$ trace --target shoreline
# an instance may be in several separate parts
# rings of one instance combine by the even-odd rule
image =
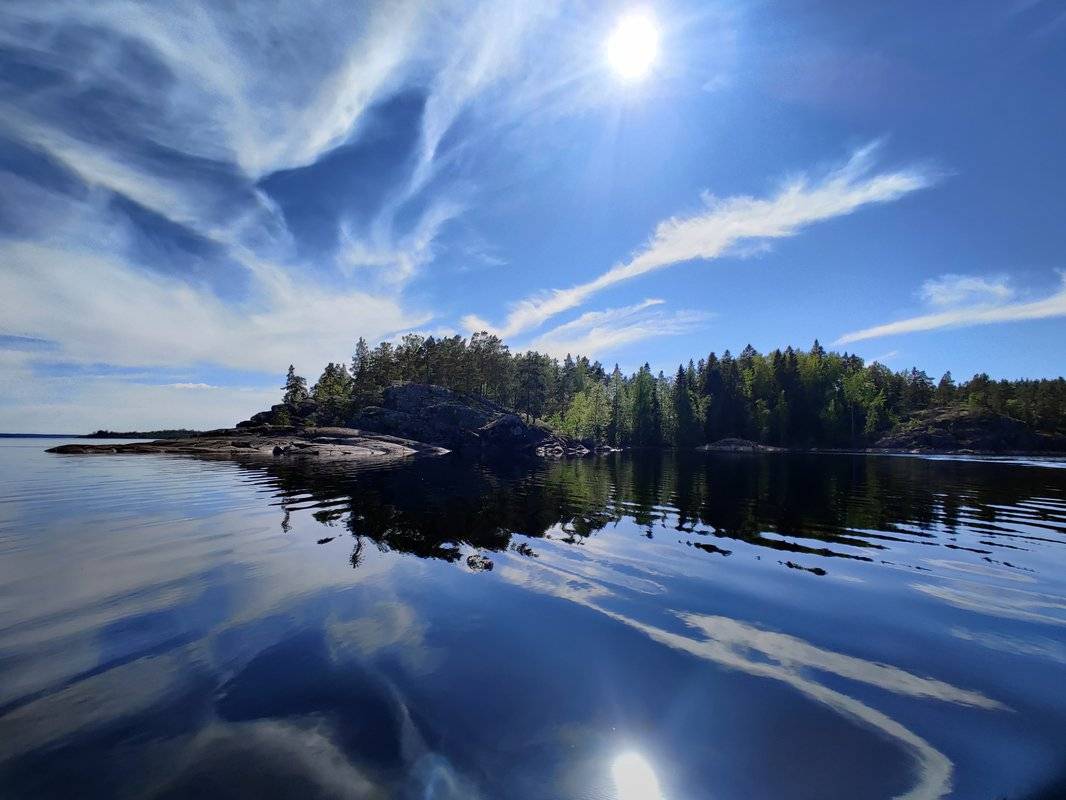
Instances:
[[[335,445],[349,437],[358,437],[364,446],[374,441],[427,451],[444,450],[423,443],[371,432],[324,428],[313,431],[264,433],[259,431],[249,436],[247,432],[234,430],[208,431],[181,437],[152,437],[146,434],[137,436],[125,434],[106,437],[97,435],[29,434],[0,434],[1,439],[46,439],[51,438],[89,440],[136,440],[131,443],[116,446],[105,444],[72,444],[51,448],[47,452],[66,454],[145,453],[223,454],[239,452],[243,455],[258,452],[265,439],[276,438],[290,444],[294,442]],[[683,452],[730,454],[945,456],[996,458],[1023,458],[1053,460],[1066,460],[1066,451],[994,450],[919,448],[840,448],[767,446],[753,443],[746,445],[679,447],[635,447],[592,450],[587,454],[565,454],[582,457],[632,451]],[[234,439],[259,439],[255,446],[246,441],[238,443]],[[271,441],[271,455],[275,443]],[[349,444],[357,444],[349,438]]]

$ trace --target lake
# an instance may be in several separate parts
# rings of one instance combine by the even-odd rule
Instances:
[[[0,440],[0,794],[3,798],[252,797],[312,798],[676,800],[750,798],[1049,798],[1066,795],[1066,471],[1060,463],[854,455],[626,453],[586,459],[491,465],[446,456],[371,471],[326,464],[214,461],[156,456],[55,456],[42,452],[56,441]]]

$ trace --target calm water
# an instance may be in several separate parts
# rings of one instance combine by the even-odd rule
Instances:
[[[144,456],[47,456],[42,440],[0,441],[0,798],[268,797],[691,800],[698,798],[1051,798],[1066,795],[1066,473],[1059,465],[859,456],[630,455],[496,468],[441,458],[376,472]],[[492,559],[492,571],[475,571],[467,562],[477,552]]]

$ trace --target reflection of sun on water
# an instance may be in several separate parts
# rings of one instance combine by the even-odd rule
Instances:
[[[648,762],[640,754],[633,752],[627,752],[617,757],[612,765],[612,774],[617,790],[618,800],[664,800],[662,796],[656,776]]]

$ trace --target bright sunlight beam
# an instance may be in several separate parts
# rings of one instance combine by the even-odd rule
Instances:
[[[657,58],[659,46],[659,31],[654,17],[646,12],[631,12],[621,17],[606,42],[606,54],[608,63],[618,76],[628,81],[635,81],[645,76]]]
[[[611,769],[619,800],[663,800],[659,785],[655,774],[648,762],[640,755],[634,752],[626,752],[616,758]]]

